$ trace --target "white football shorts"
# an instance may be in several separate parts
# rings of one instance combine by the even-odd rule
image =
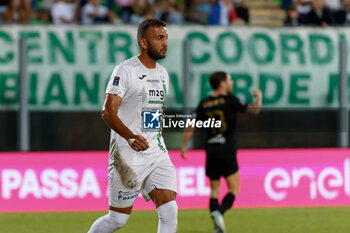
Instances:
[[[110,171],[108,175],[109,179],[109,206],[120,208],[126,208],[132,206],[137,196],[141,193],[146,201],[150,201],[150,197],[147,195],[154,189],[167,189],[172,191],[177,192],[177,188],[176,173],[175,168],[167,155],[165,159],[161,160],[151,164],[143,165],[131,165],[130,168],[134,171],[135,177],[131,183],[129,182],[129,187],[124,186],[120,175],[115,166]]]

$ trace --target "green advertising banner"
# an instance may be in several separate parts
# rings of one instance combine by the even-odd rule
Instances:
[[[184,62],[183,41],[191,40],[191,107],[196,106],[200,99],[210,94],[208,79],[210,73],[220,70],[230,73],[234,81],[234,93],[247,102],[253,102],[252,92],[256,87],[263,91],[263,106],[274,108],[313,107],[338,107],[339,44],[340,38],[350,38],[349,28],[331,28],[327,29],[305,28],[280,28],[276,29],[244,27],[229,27],[173,26],[168,28],[169,42],[167,58],[159,62],[169,71],[171,85],[166,107],[183,107],[183,78]],[[0,34],[0,110],[14,110],[18,108],[19,62],[19,38],[27,39],[28,50],[27,50],[29,89],[29,102],[31,110],[88,111],[99,111],[103,105],[105,88],[109,77],[114,67],[124,60],[138,54],[136,35],[137,28],[132,26],[95,26],[91,27],[23,26],[1,26]]]

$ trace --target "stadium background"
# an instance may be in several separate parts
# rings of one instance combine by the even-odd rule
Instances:
[[[274,209],[263,209],[265,199],[260,205],[246,207],[242,200],[237,204],[241,209],[235,209],[226,216],[230,229],[241,229],[243,233],[257,230],[269,232],[345,232],[350,231],[350,226],[344,218],[350,211],[348,207],[327,207],[332,206],[350,206],[350,199],[348,165],[349,153],[347,149],[335,149],[339,144],[339,134],[348,132],[348,127],[339,127],[340,112],[348,110],[341,108],[339,103],[340,41],[344,39],[349,50],[350,31],[346,25],[330,25],[326,28],[307,25],[281,27],[289,12],[281,8],[289,1],[236,1],[237,6],[247,8],[250,17],[248,21],[227,26],[214,25],[206,26],[202,21],[184,17],[185,21],[181,25],[168,25],[169,43],[167,58],[160,63],[167,68],[172,83],[166,106],[169,112],[182,113],[193,109],[200,99],[211,93],[207,81],[210,72],[223,69],[231,74],[235,82],[234,93],[249,104],[253,101],[250,93],[255,87],[263,90],[263,106],[259,117],[240,115],[237,124],[237,145],[242,149],[241,166],[246,165],[248,175],[255,174],[257,182],[266,180],[266,173],[256,172],[260,165],[250,166],[253,160],[262,161],[260,166],[271,170],[282,167],[292,175],[293,170],[309,167],[318,179],[326,168],[336,168],[339,172],[331,173],[325,182],[327,188],[338,193],[339,198],[322,198],[319,192],[315,202],[304,197],[309,195],[313,180],[306,176],[301,181],[300,189],[291,191],[292,198],[283,203],[277,201],[269,206]],[[20,175],[24,175],[25,168],[29,169],[38,165],[25,166],[31,160],[40,162],[35,153],[42,152],[52,160],[36,171],[39,178],[41,169],[55,167],[56,162],[64,163],[59,159],[70,153],[105,154],[109,143],[109,130],[100,117],[106,83],[114,66],[137,53],[136,26],[125,23],[121,20],[114,24],[91,25],[8,24],[0,24],[0,126],[1,190],[3,203],[11,201],[5,198],[4,171],[8,169],[18,169]],[[0,232],[85,232],[89,224],[84,227],[68,223],[65,228],[51,223],[50,219],[58,218],[64,221],[71,219],[90,222],[102,213],[89,212],[76,214],[66,212],[41,214],[0,214]],[[34,154],[15,153],[20,151],[19,134],[19,62],[20,58],[19,39],[25,39],[27,44],[27,65],[30,136],[30,149]],[[201,225],[200,218],[210,218],[206,210],[181,210],[179,232],[212,232],[210,223]],[[198,132],[192,143],[193,155],[189,164],[181,164],[180,168],[193,165],[195,169],[201,169],[203,165],[203,132]],[[174,160],[178,160],[182,136],[182,131],[164,131],[164,138]],[[154,224],[148,226],[154,231],[157,220],[150,212],[136,211],[135,218],[150,219]],[[0,206],[0,212],[24,212],[23,206],[15,204],[22,202],[14,198],[10,210]],[[197,200],[199,208],[207,208],[207,194],[201,195],[191,197]],[[139,224],[133,223],[125,231],[138,231],[148,224],[146,220]],[[185,68],[190,68],[190,92],[185,86]],[[21,229],[14,223],[19,220],[30,225],[28,229]],[[184,50],[184,41],[190,41],[191,46],[188,58]],[[244,200],[255,204],[258,198],[252,194]],[[11,197],[15,197],[20,189],[12,188]],[[24,158],[20,168],[15,165],[18,158]],[[104,210],[104,198],[96,209]],[[28,194],[28,201],[37,200],[33,194]],[[66,168],[74,166],[67,158]],[[322,206],[323,208],[302,208],[305,206]],[[52,204],[45,202],[39,211]],[[182,6],[186,9],[191,6],[185,1]],[[184,100],[188,94],[191,101],[186,104]],[[248,223],[257,219],[262,219],[254,225]],[[332,179],[342,183],[332,186]],[[200,170],[195,170],[196,178],[200,177]],[[281,219],[281,223],[274,222],[276,218]],[[101,3],[108,6],[109,0]],[[263,226],[267,221],[270,228]],[[46,223],[39,219],[46,218]],[[192,62],[184,64],[187,59]]]

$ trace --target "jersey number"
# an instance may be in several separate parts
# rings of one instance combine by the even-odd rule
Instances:
[[[223,110],[217,109],[219,110],[210,111],[206,112],[206,115],[210,118],[214,118],[221,121],[221,127],[219,129],[213,128],[212,129],[212,133],[215,134],[217,133],[217,129],[220,133],[222,133],[226,132],[227,128],[227,125],[225,120],[225,116]]]

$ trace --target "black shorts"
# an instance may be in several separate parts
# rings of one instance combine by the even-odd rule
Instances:
[[[206,164],[206,175],[212,180],[219,180],[221,176],[226,177],[235,173],[239,170],[236,153],[231,157],[227,158],[215,158],[209,157],[209,159],[207,155]]]

